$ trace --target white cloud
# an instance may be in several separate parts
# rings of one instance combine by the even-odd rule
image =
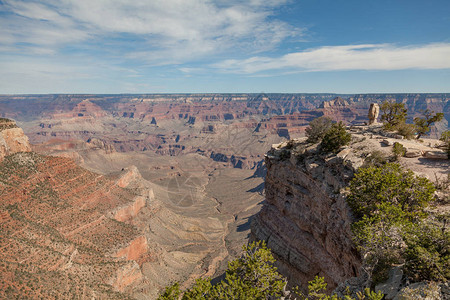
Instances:
[[[28,43],[35,47],[52,45],[56,49],[84,42],[93,43],[115,38],[126,33],[136,39],[145,42],[144,46],[139,42],[140,49],[123,53],[129,57],[137,57],[153,63],[165,60],[170,63],[174,61],[179,62],[209,54],[215,54],[239,47],[253,53],[273,48],[286,38],[301,35],[301,30],[281,21],[269,18],[274,12],[275,7],[282,5],[287,1],[265,1],[257,0],[247,1],[173,0],[156,1],[140,0],[58,0],[28,1],[5,0],[4,11],[10,14],[4,14],[2,23],[7,25],[0,28],[0,46]]]
[[[312,49],[301,52],[290,53],[277,58],[255,56],[247,59],[239,60],[226,60],[212,65],[211,66],[224,72],[232,73],[251,74],[269,71],[285,72],[302,71],[331,71],[354,70],[391,70],[414,69],[446,69],[450,68],[450,43],[437,43],[418,46],[398,47],[387,44],[377,44],[338,46],[330,46]]]

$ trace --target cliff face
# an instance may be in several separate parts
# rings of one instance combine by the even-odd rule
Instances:
[[[298,145],[287,144],[275,145],[266,157],[267,174],[266,179],[266,203],[261,211],[255,218],[252,224],[252,237],[256,239],[265,240],[278,258],[278,267],[281,273],[288,277],[289,281],[303,286],[316,275],[323,276],[329,284],[329,288],[333,288],[340,282],[350,277],[357,276],[360,265],[360,259],[352,244],[350,227],[351,215],[343,196],[339,194],[339,190],[346,185],[353,174],[355,167],[351,164],[343,164],[344,160],[349,153],[345,151],[330,159],[322,159],[314,153],[316,148],[305,149],[303,144],[298,141]],[[357,165],[362,162],[355,158],[353,163]]]
[[[7,119],[2,118],[0,121],[0,163],[5,156],[19,152],[27,152],[31,151],[31,147],[29,143],[28,138],[24,133],[22,129],[17,126],[14,121]]]

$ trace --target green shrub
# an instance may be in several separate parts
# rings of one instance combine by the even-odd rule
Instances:
[[[270,297],[280,297],[286,284],[286,281],[273,265],[275,260],[270,250],[266,247],[265,242],[255,242],[243,246],[243,253],[240,258],[230,262],[226,271],[225,279],[213,287],[208,279],[198,279],[193,287],[181,293],[177,283],[166,288],[165,292],[157,299],[178,299],[181,294],[183,294],[182,299],[267,299]]]
[[[325,134],[320,145],[322,151],[326,153],[333,152],[338,152],[341,147],[346,145],[350,143],[351,139],[351,135],[347,132],[343,123],[339,121],[339,123],[332,124],[330,128]]]
[[[352,230],[355,244],[364,259],[363,266],[369,278],[374,284],[385,281],[388,277],[388,273],[392,265],[401,263],[403,247],[404,243],[403,238],[403,232],[405,227],[410,227],[412,223],[411,219],[407,215],[399,206],[391,203],[384,202],[377,205],[371,215],[364,215],[362,219],[352,224]]]
[[[160,300],[172,300],[179,299],[182,293],[178,282],[177,282],[172,285],[166,287],[163,293],[160,294],[158,298]]]
[[[225,280],[216,286],[214,293],[216,299],[234,298],[243,299],[265,299],[270,296],[275,297],[281,296],[283,289],[286,284],[285,280],[273,265],[275,260],[271,252],[266,246],[265,241],[261,242],[254,242],[248,245],[243,246],[244,251],[240,258],[229,263],[226,275]]]
[[[379,167],[387,163],[388,162],[387,158],[383,152],[378,150],[374,150],[376,151],[373,151],[365,158],[364,163],[364,167]]]
[[[322,116],[311,121],[305,131],[307,138],[308,136],[307,142],[314,143],[321,141],[325,135],[332,125],[332,120],[326,117]]]
[[[294,294],[298,297],[293,298],[294,299],[305,300],[338,300],[343,299],[334,294],[330,296],[325,293],[327,287],[327,283],[325,281],[323,277],[314,276],[316,277],[308,283],[308,291],[307,295],[304,294],[297,289],[294,290]],[[362,292],[358,292],[357,295],[358,300],[379,300],[383,299],[384,295],[380,292],[377,293],[367,288]],[[344,299],[347,300],[356,300],[350,296],[345,296]],[[292,298],[288,298],[288,299],[292,299]]]
[[[438,281],[445,281],[450,279],[450,233],[439,227],[430,223],[423,222],[411,228],[405,235],[405,239],[407,246],[405,253],[406,262],[405,269],[408,275],[415,281],[429,280]]]
[[[349,185],[350,191],[347,201],[355,214],[359,217],[366,215],[370,216],[379,204],[386,202],[398,205],[405,211],[410,212],[417,212],[427,205],[427,203],[433,199],[433,194],[435,190],[434,185],[427,179],[423,177],[415,176],[413,172],[409,170],[403,170],[397,163],[389,163],[379,167],[360,168]]]
[[[435,189],[434,185],[426,178],[414,176],[413,172],[409,170],[403,170],[398,164],[389,163],[380,167],[374,167],[360,168],[351,182],[349,187],[350,191],[347,200],[349,205],[358,218],[352,225],[353,238],[357,247],[364,259],[363,266],[373,283],[381,282],[387,279],[388,272],[393,265],[403,264],[407,275],[414,281],[428,280],[443,281],[450,279],[450,233],[445,231],[445,221],[440,223],[438,218],[432,221],[424,219],[427,215],[423,212],[424,207],[432,200]]]
[[[189,289],[181,291],[178,283],[166,287],[164,292],[157,298],[160,300],[176,300],[181,299],[185,300],[196,299],[278,299],[283,296],[287,281],[277,270],[273,265],[275,260],[270,250],[266,246],[264,242],[254,242],[243,247],[243,253],[241,257],[229,263],[225,279],[213,286],[208,279],[197,279],[195,284]],[[297,286],[292,289],[291,294],[298,297],[287,299],[312,300],[320,299],[323,300],[339,300],[343,299],[335,295],[330,296],[325,293],[327,285],[323,277],[316,276],[314,280],[309,281],[308,289],[308,293],[304,294]],[[382,292],[376,293],[368,289],[362,293],[358,293],[358,299],[377,300],[381,300],[383,296]],[[345,300],[356,300],[346,295]]]
[[[401,157],[405,156],[406,152],[406,148],[401,144],[397,142],[396,141],[393,145],[392,151],[396,160],[397,159],[400,157]]]

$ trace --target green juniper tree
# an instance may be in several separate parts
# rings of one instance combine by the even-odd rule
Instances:
[[[339,121],[339,123],[332,124],[330,128],[325,134],[321,142],[320,146],[322,151],[326,153],[331,152],[338,152],[341,147],[346,145],[350,143],[351,139],[351,134],[347,132],[343,123]]]
[[[381,120],[384,124],[384,128],[388,130],[395,130],[401,124],[405,123],[407,115],[407,109],[403,103],[398,103],[391,101],[385,101],[381,104],[380,109],[382,113],[381,116]]]
[[[426,134],[431,130],[430,127],[433,123],[439,122],[444,119],[444,114],[442,113],[438,113],[434,114],[434,112],[427,109],[426,110],[422,112],[422,113],[424,117],[422,118],[418,117],[414,118],[414,122],[416,127],[417,135],[417,139],[419,139],[422,135]]]
[[[307,137],[308,137],[307,141],[311,143],[315,143],[321,141],[325,135],[332,125],[332,120],[327,117],[323,116],[321,116],[311,121],[305,131]]]
[[[178,283],[168,286],[163,293],[159,296],[158,300],[176,300],[180,299],[184,300],[223,299],[239,299],[250,300],[279,299],[283,296],[286,300],[290,299],[307,300],[341,300],[343,299],[335,295],[327,295],[326,292],[327,285],[323,277],[316,276],[313,280],[309,281],[307,293],[303,293],[298,287],[294,287],[291,291],[285,291],[287,281],[277,270],[273,265],[275,260],[270,250],[266,247],[265,242],[258,241],[243,246],[243,253],[240,258],[230,262],[226,271],[225,279],[213,286],[209,279],[197,279],[195,284],[189,289],[182,291]],[[357,294],[359,300],[381,300],[384,294],[366,290]],[[345,300],[356,300],[346,295]]]
[[[357,220],[351,225],[355,243],[363,258],[363,267],[373,284],[387,279],[388,270],[394,265],[402,265],[410,280],[415,281],[426,280],[445,281],[450,279],[450,239],[450,233],[425,211],[425,207],[434,199],[435,187],[427,178],[415,176],[412,171],[402,169],[398,164],[390,163],[377,167],[360,168],[350,183],[347,201]]]

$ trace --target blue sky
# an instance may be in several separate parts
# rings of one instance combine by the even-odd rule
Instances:
[[[348,93],[399,92],[450,92],[450,1],[446,0],[264,0],[202,0],[54,0],[30,1],[0,0],[0,93],[145,93],[256,92],[324,92]]]

